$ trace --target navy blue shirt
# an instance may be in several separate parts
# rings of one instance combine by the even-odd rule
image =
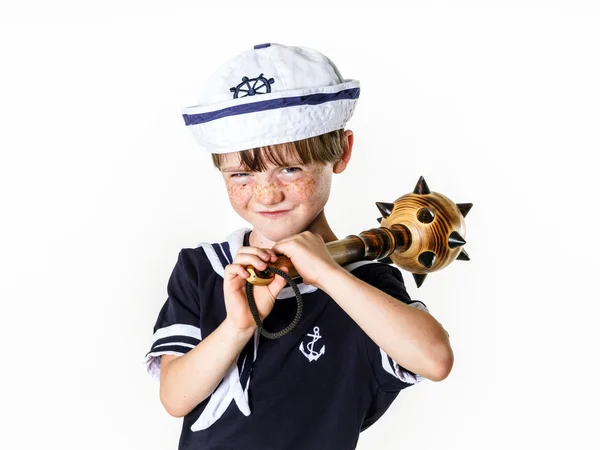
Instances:
[[[304,301],[304,311],[298,327],[277,340],[266,339],[257,331],[211,395],[184,417],[179,450],[243,449],[247,450],[316,449],[355,449],[361,431],[373,424],[388,408],[401,390],[419,382],[424,378],[401,367],[379,348],[330,296],[312,286],[301,283],[299,287]],[[248,244],[249,229],[240,229],[232,233],[226,241],[181,250],[167,287],[168,297],[158,316],[154,329],[151,349],[146,356],[147,369],[153,376],[159,377],[161,354],[184,355],[219,326],[226,316],[223,292],[223,268],[231,262],[240,246]],[[353,275],[403,302],[426,311],[424,303],[412,300],[406,291],[401,273],[395,266],[369,261],[364,261],[345,266]],[[291,322],[296,312],[296,298],[290,286],[282,290],[271,313],[263,322],[268,331],[279,331]]]

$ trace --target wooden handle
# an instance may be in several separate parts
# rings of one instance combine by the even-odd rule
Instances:
[[[382,226],[326,244],[328,251],[334,260],[341,266],[363,260],[384,260],[412,272],[418,288],[422,284],[427,274],[445,267],[456,259],[466,261],[470,259],[462,247],[465,243],[466,232],[464,218],[472,207],[471,203],[456,204],[441,194],[431,191],[421,176],[413,192],[400,197],[393,203],[376,202],[377,206],[382,215],[378,220]],[[273,274],[256,271],[251,265],[245,268],[252,274],[247,280],[252,284],[269,284],[274,278]],[[278,268],[287,267],[289,276],[296,279],[299,274],[287,256],[281,255],[275,263],[268,266]]]
[[[350,235],[343,239],[326,243],[327,251],[337,263],[342,266],[362,260],[373,260],[386,258],[394,252],[402,252],[407,250],[411,241],[409,229],[402,225],[393,225],[390,229],[383,227],[376,228],[363,232],[358,235]],[[251,284],[260,285],[268,284],[274,279],[274,274],[258,271],[250,265],[245,267],[252,275],[247,279]],[[286,266],[289,277],[296,278],[300,275],[288,257],[284,255],[278,255],[278,261],[267,265],[278,269]]]

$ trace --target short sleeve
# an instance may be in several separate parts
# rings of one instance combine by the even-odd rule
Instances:
[[[392,391],[399,391],[405,388],[418,383],[425,378],[403,367],[396,362],[367,335],[365,334],[368,355],[376,378],[382,389]],[[420,301],[412,300],[405,288],[404,281],[401,272],[397,267],[389,265],[379,264],[364,275],[364,280],[373,286],[408,305],[422,310],[428,312],[426,305]]]
[[[161,355],[167,354],[180,356],[185,354],[195,347],[201,340],[199,301],[198,290],[198,276],[194,261],[184,249],[179,254],[177,262],[169,279],[167,287],[167,299],[159,313],[154,329],[150,351],[145,356],[146,369],[151,376],[159,379],[160,371]]]

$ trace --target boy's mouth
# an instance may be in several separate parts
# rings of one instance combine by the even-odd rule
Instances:
[[[263,216],[269,218],[275,218],[280,217],[286,214],[290,210],[279,210],[281,211],[263,212],[258,212]]]

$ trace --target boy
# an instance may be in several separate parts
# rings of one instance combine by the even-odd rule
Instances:
[[[447,378],[454,360],[447,333],[420,302],[412,301],[406,291],[400,271],[393,266],[368,260],[341,267],[328,254],[325,243],[338,239],[328,224],[323,209],[329,197],[332,175],[343,172],[352,157],[353,133],[343,128],[353,112],[359,93],[359,81],[343,79],[333,62],[315,50],[264,43],[228,61],[207,82],[202,93],[202,104],[185,110],[184,119],[200,144],[212,153],[213,163],[222,173],[233,209],[254,228],[233,231],[224,242],[182,250],[167,287],[168,297],[155,324],[152,347],[145,360],[150,373],[160,378],[160,400],[172,416],[184,417],[179,449],[355,449],[359,434],[382,415],[401,390],[426,378],[437,381]],[[248,264],[262,270],[282,253],[290,258],[303,280],[299,285],[305,307],[298,327],[277,340],[262,338],[250,312],[245,291]],[[255,300],[266,330],[278,331],[290,323],[296,311],[295,294],[279,274],[269,286],[253,286]]]

